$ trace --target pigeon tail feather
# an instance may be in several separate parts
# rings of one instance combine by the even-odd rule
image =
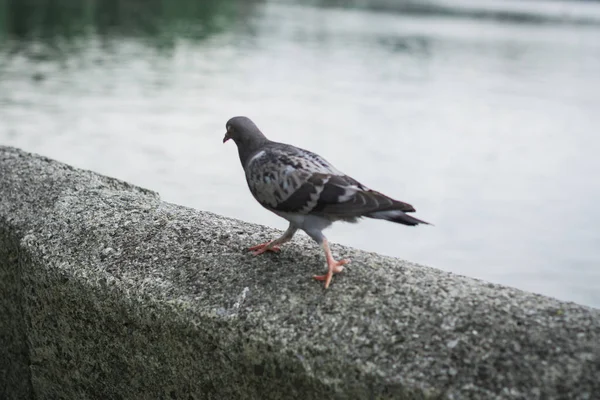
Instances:
[[[386,211],[381,211],[375,212],[365,215],[366,217],[376,219],[382,219],[393,222],[405,225],[411,226],[415,226],[419,224],[423,224],[432,225],[427,222],[414,217],[409,215],[402,211],[398,210],[388,210]]]

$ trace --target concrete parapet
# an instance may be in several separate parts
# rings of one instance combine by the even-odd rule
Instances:
[[[396,259],[334,245],[332,249],[354,260],[344,273],[337,275],[330,290],[309,278],[325,263],[320,249],[306,237],[297,237],[277,255],[252,256],[243,249],[280,233],[271,229],[163,202],[156,193],[13,148],[0,147],[0,399],[82,399],[87,398],[120,399],[180,398],[187,399],[381,399],[462,398],[485,399],[591,399],[600,397],[600,310],[459,276]]]

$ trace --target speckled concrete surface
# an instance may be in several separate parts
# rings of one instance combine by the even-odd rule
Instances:
[[[297,237],[279,253],[254,258],[243,249],[278,234],[272,229],[162,202],[156,193],[15,149],[0,146],[0,333],[3,343],[0,353],[0,398],[86,398],[305,399],[354,398],[593,399],[600,393],[600,311],[447,273],[401,260],[334,246],[334,252],[354,259],[327,291],[310,277],[325,265],[320,249],[305,237]]]

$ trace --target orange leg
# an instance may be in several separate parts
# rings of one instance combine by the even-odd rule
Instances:
[[[321,281],[325,281],[325,290],[329,287],[334,273],[338,273],[343,271],[343,265],[347,264],[351,261],[348,259],[343,259],[337,262],[333,257],[330,250],[327,239],[324,239],[322,246],[325,252],[328,266],[328,273],[325,275],[317,275],[312,278]]]

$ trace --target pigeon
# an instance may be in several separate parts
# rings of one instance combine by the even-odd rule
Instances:
[[[280,238],[248,248],[255,256],[269,251],[278,252],[281,245],[291,240],[294,234],[301,229],[324,249],[328,270],[327,274],[314,276],[315,280],[324,281],[325,290],[330,286],[333,275],[342,271],[345,265],[349,263],[349,259],[335,260],[331,252],[328,241],[322,231],[336,221],[356,222],[362,217],[385,220],[409,226],[421,224],[430,224],[407,214],[416,211],[412,205],[391,198],[381,193],[370,189],[356,180],[340,171],[322,157],[312,152],[290,145],[269,140],[249,118],[242,116],[230,118],[226,125],[226,132],[222,143],[233,140],[237,146],[240,160],[245,173],[247,184],[253,196],[263,207],[288,221],[290,225]]]

